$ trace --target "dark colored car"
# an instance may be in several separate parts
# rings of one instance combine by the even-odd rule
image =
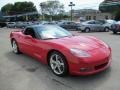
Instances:
[[[118,34],[116,33],[120,32],[120,21],[117,22],[111,26],[111,31],[112,29],[113,34]]]
[[[0,27],[6,27],[8,25],[4,22],[0,22]]]
[[[79,26],[80,25],[76,23],[71,21],[66,21],[64,22],[60,22],[58,25],[63,28],[68,29],[73,29],[77,30]]]

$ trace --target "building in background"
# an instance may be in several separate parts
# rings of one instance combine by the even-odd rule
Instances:
[[[75,19],[86,20],[99,20],[110,19],[114,19],[114,15],[113,15],[110,13],[102,13],[101,11],[92,9],[82,9],[78,10],[74,10],[73,15]]]

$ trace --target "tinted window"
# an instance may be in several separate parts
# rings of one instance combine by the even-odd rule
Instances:
[[[24,32],[25,35],[30,35],[34,38],[36,38],[35,33],[33,29],[34,28],[26,28],[26,30]]]
[[[87,23],[89,24],[95,24],[95,22],[93,21],[89,22]]]

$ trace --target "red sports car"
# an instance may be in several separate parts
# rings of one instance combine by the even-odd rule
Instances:
[[[111,62],[111,48],[102,41],[92,36],[75,36],[66,30],[58,26],[50,25],[32,25],[34,26],[29,26],[24,30],[11,32],[10,37],[11,42],[13,50],[13,52],[17,54],[22,52],[23,53],[27,54],[35,58],[36,58],[43,63],[49,65],[53,73],[57,75],[58,76],[64,76],[68,74],[68,73],[74,75],[88,75],[97,73],[104,70],[110,66]]]

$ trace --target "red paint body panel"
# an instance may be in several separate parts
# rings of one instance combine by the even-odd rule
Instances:
[[[44,40],[40,40],[31,38],[27,38],[21,31],[17,32],[12,32],[10,36],[11,40],[12,39],[14,38],[17,42],[20,50],[21,51],[24,53],[36,58],[42,62],[42,63],[47,64],[47,58],[48,52],[52,50],[56,50],[62,53],[66,58],[69,66],[69,70],[70,74],[83,75],[88,75],[97,73],[104,70],[110,66],[111,62],[111,51],[110,47],[108,47],[105,43],[100,40],[95,38],[96,37],[88,36],[79,36],[67,37],[58,39]],[[74,56],[70,51],[71,48],[78,48],[86,51],[92,56],[88,58],[82,58]],[[86,68],[86,71],[80,71],[81,68]]]

